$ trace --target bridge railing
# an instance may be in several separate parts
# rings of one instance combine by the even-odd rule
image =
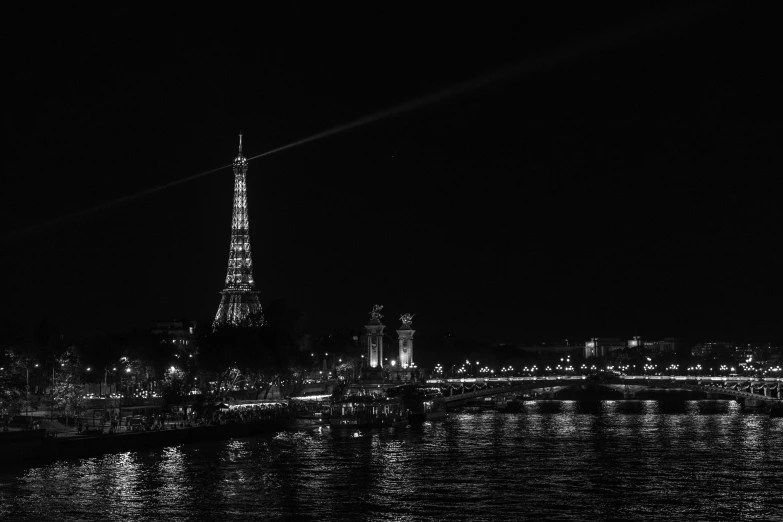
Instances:
[[[456,383],[480,383],[499,382],[503,383],[514,382],[547,381],[559,380],[578,381],[588,379],[588,376],[578,375],[564,375],[562,376],[530,376],[508,377],[482,378],[474,378],[430,379],[426,381],[429,384],[447,383],[451,384]]]
[[[735,376],[731,377],[725,376],[674,375],[618,375],[612,379],[627,380],[692,381],[725,382],[783,382],[783,377],[768,377],[760,378]],[[551,375],[549,376],[527,376],[472,378],[452,378],[430,379],[425,382],[429,384],[447,383],[451,384],[456,383],[520,382],[539,381],[577,381],[591,379],[586,375]]]
[[[758,382],[783,382],[783,378],[773,377],[769,377],[759,378],[747,376],[736,376],[732,377],[724,376],[710,376],[688,375],[622,375],[619,379],[642,380],[666,380],[689,381],[694,380],[699,381],[722,382],[745,382],[749,381]]]

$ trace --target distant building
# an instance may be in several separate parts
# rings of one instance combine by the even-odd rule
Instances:
[[[644,340],[639,336],[634,336],[633,339],[627,341],[627,347],[635,349],[640,351],[647,355],[676,354],[682,353],[685,348],[685,344],[680,340],[676,338],[669,337],[662,340]]]
[[[659,355],[664,354],[672,354],[679,353],[682,344],[677,338],[664,338],[663,340],[651,341],[643,341],[643,347],[645,352],[649,354]]]
[[[749,344],[740,344],[734,347],[734,352],[737,358],[740,359],[745,360],[752,357],[757,354],[757,350],[753,345]]]
[[[197,325],[197,321],[182,320],[157,321],[151,331],[152,335],[157,335],[164,336],[171,340],[175,345],[182,346],[195,346],[195,338]]]
[[[745,360],[752,357],[756,360],[779,359],[781,355],[781,347],[775,343],[767,342],[762,343],[752,343],[742,344],[735,346],[735,354],[737,358]]]
[[[534,345],[530,346],[517,346],[517,350],[528,353],[535,353],[540,357],[545,358],[548,356],[573,356],[582,355],[583,347],[576,345]]]
[[[626,343],[617,338],[592,338],[585,342],[584,351],[584,358],[595,357],[605,357],[612,352],[625,349],[626,347]]]
[[[641,338],[638,336],[634,336],[632,340],[627,341],[627,347],[630,348],[635,348],[639,349],[643,347]]]
[[[691,355],[696,357],[717,356],[735,356],[736,352],[735,347],[730,343],[719,341],[711,341],[709,342],[698,342],[691,350]]]
[[[783,356],[783,347],[776,343],[774,344],[770,344],[769,351],[767,355],[767,360],[780,360]]]

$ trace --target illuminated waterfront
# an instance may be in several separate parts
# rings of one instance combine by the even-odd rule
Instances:
[[[17,520],[221,519],[236,516],[268,520],[439,520],[443,519],[650,520],[769,520],[783,517],[778,492],[783,484],[783,419],[742,412],[733,401],[690,401],[666,404],[655,401],[604,401],[600,402],[546,401],[525,403],[522,414],[504,414],[493,412],[455,413],[445,422],[426,424],[420,428],[355,431],[319,430],[281,433],[276,436],[208,443],[56,463],[24,470],[0,472],[0,519]]]

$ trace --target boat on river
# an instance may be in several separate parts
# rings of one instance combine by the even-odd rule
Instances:
[[[520,399],[515,399],[515,400],[507,402],[503,411],[507,413],[518,413],[523,411],[523,403]]]
[[[289,426],[291,428],[297,429],[302,428],[310,428],[329,425],[328,416],[320,412],[315,412],[313,413],[303,413],[291,416]]]
[[[328,403],[320,401],[308,401],[291,399],[289,402],[290,422],[289,427],[294,428],[310,428],[330,425],[329,424],[330,408]]]
[[[513,395],[500,395],[495,400],[495,409],[500,412],[513,413],[521,412],[523,409],[523,402],[524,398]]]
[[[395,387],[387,390],[387,395],[392,396],[399,396],[403,398],[408,413],[409,419],[412,424],[416,424],[427,421],[433,421],[445,419],[448,415],[445,408],[445,398],[439,388],[432,388],[414,384],[408,384]]]
[[[421,413],[411,413],[410,415],[413,423],[414,416],[421,416],[421,421],[436,421],[445,419],[448,415],[445,408],[445,401],[441,398],[431,398],[433,399],[422,401],[422,409]]]
[[[409,421],[402,397],[380,397],[369,395],[353,395],[336,399],[331,405],[329,422],[332,427],[345,428],[379,427],[406,426]]]

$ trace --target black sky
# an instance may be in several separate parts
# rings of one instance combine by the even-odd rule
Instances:
[[[772,14],[729,3],[674,5],[651,9],[441,10],[283,6],[222,14],[162,11],[18,13],[3,37],[6,95],[0,236],[4,321],[54,320],[72,334],[145,328],[161,317],[213,318],[226,272],[234,176],[227,170],[74,219],[56,218],[232,162],[240,129],[244,133],[246,155],[252,156],[384,109],[504,70],[497,80],[446,100],[251,162],[248,185],[254,262],[263,304],[278,297],[305,310],[312,333],[362,326],[373,303],[384,303],[391,326],[402,312],[416,313],[417,331],[454,333],[496,341],[566,337],[643,335],[751,339],[781,339],[779,303],[783,288],[779,226],[780,127],[778,33]]]

